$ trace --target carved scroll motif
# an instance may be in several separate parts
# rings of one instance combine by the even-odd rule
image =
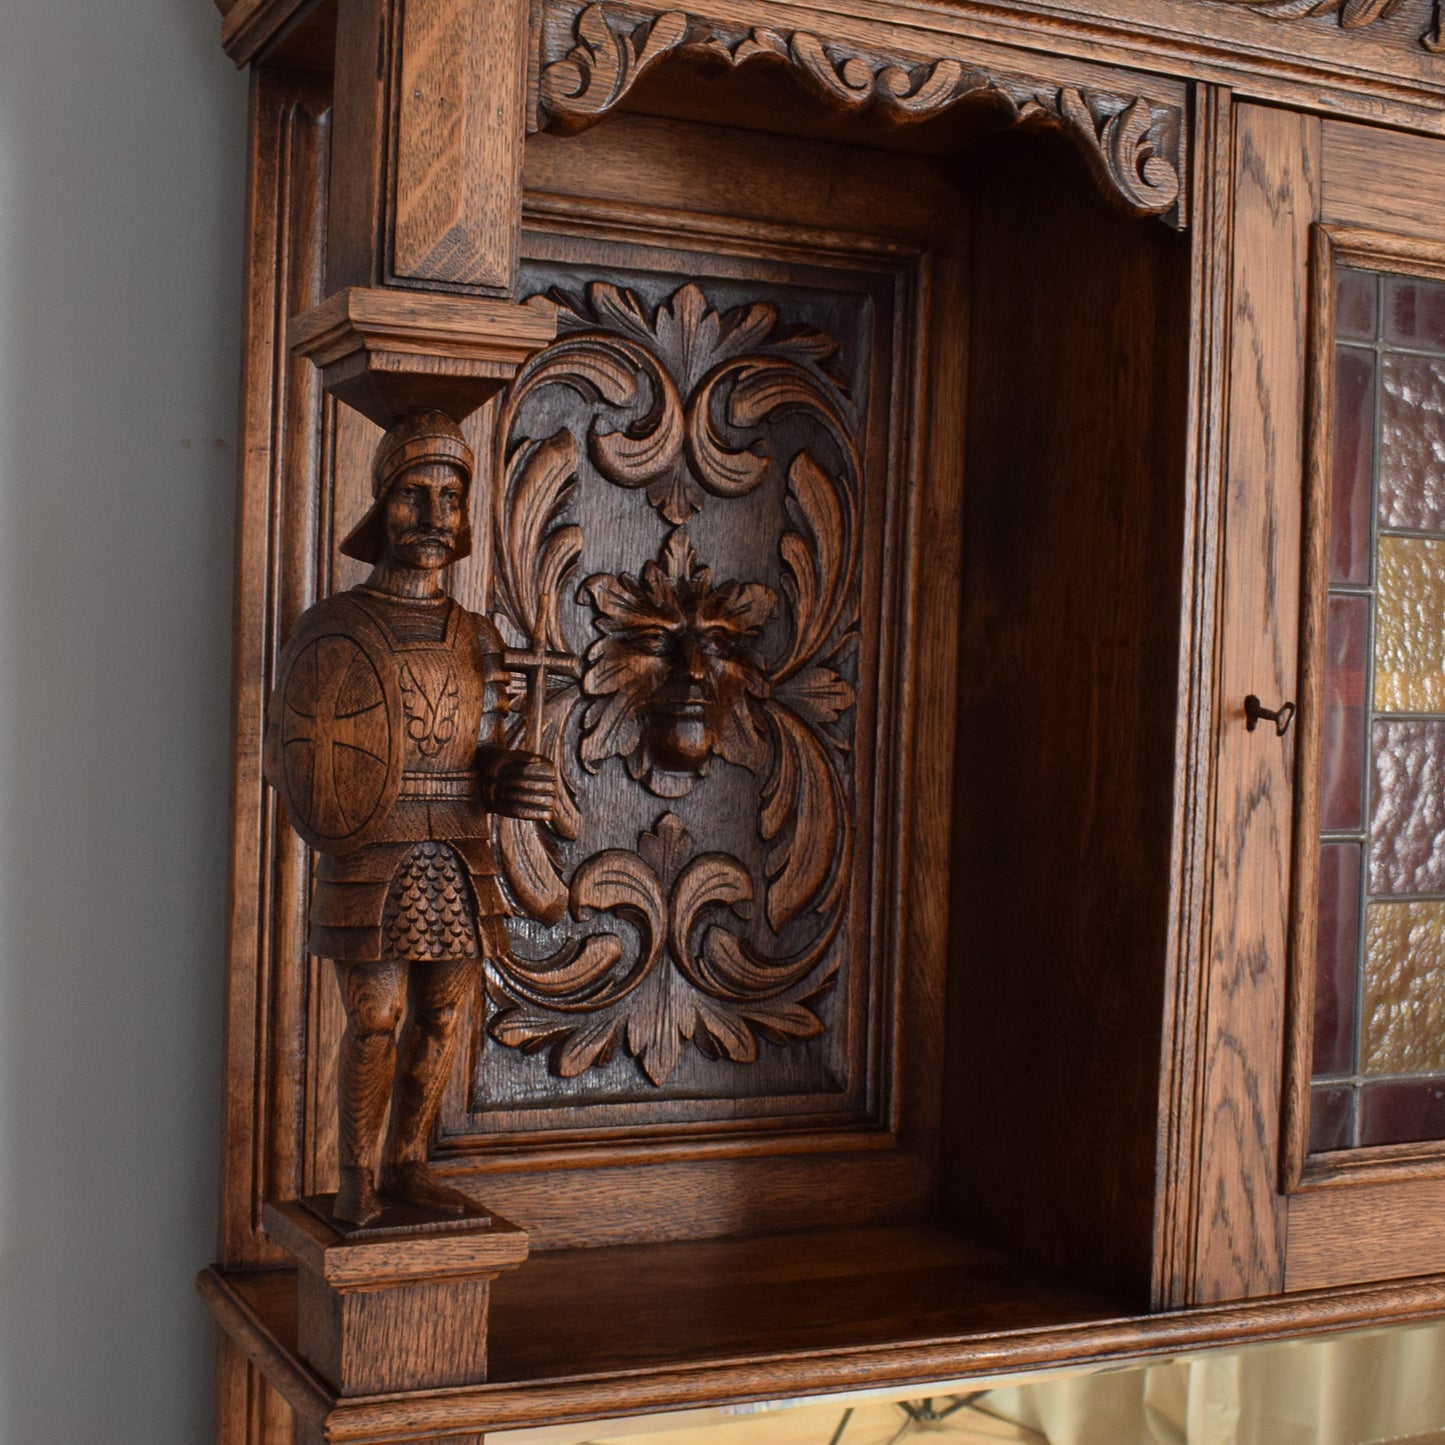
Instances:
[[[571,587],[592,632],[580,678],[559,678],[545,705],[544,749],[559,768],[561,798],[550,827],[500,819],[499,850],[507,884],[527,913],[572,935],[550,956],[499,961],[490,982],[492,1038],[522,1050],[552,1049],[552,1068],[568,1078],[627,1049],[657,1086],[669,1079],[688,1040],[708,1056],[752,1062],[762,1037],[779,1043],[816,1037],[825,1028],[814,1004],[835,982],[854,827],[847,777],[858,623],[857,422],[846,386],[830,366],[837,343],[819,331],[783,326],[775,306],[760,302],[721,313],[690,283],[654,309],[623,288],[594,282],[583,298],[556,291],[561,335],[518,374],[501,414],[495,600],[504,626],[566,651],[554,596]],[[619,759],[632,786],[660,798],[682,798],[705,784],[715,759],[748,773],[758,864],[721,851],[697,851],[682,819],[664,811],[646,831],[567,866],[581,833],[578,791]],[[785,522],[775,546],[779,589],[760,580],[718,578],[700,556],[686,525],[705,506],[738,504],[766,485],[777,489]],[[574,516],[584,453],[594,481],[640,494],[665,529],[657,554],[626,568],[576,578],[586,539]],[[551,434],[530,436],[523,418],[530,401],[552,387],[581,400]]]
[[[1365,28],[1398,12],[1407,0],[1220,0],[1220,3],[1242,6],[1272,19],[1291,20],[1320,16],[1335,16],[1342,28],[1353,30]],[[1432,29],[1420,37],[1421,43],[1427,50],[1438,51],[1445,47],[1441,34],[1442,17],[1445,7],[1441,0],[1434,0]]]
[[[1007,121],[1027,128],[1060,130],[1076,142],[1105,191],[1133,215],[1176,217],[1181,190],[1180,156],[1181,116],[1177,109],[1145,99],[1050,84],[1033,78],[989,73],[951,57],[929,59],[879,55],[833,43],[807,31],[741,30],[679,11],[648,16],[604,0],[575,13],[569,41],[550,49],[560,27],[544,23],[538,98],[538,125],[562,132],[578,131],[600,119],[665,55],[682,55],[734,68],[758,60],[788,67],[831,107],[847,115],[873,110],[895,125],[921,121],[963,102],[993,107]]]

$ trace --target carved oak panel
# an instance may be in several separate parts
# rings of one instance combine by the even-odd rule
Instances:
[[[889,420],[910,382],[910,324],[918,260],[881,247],[819,266],[799,244],[775,262],[555,236],[533,231],[521,295],[545,295],[560,306],[559,338],[526,366],[496,410],[490,599],[509,646],[548,660],[541,727],[519,705],[512,733],[557,762],[563,798],[551,826],[502,821],[498,847],[510,895],[539,923],[514,919],[515,960],[491,970],[466,1105],[446,1125],[453,1148],[467,1135],[645,1123],[875,1120],[883,1106],[892,961],[884,944],[892,904],[872,882],[895,846],[876,802],[875,735],[894,702],[877,660],[899,650],[883,595],[887,557],[899,546],[891,489]]]

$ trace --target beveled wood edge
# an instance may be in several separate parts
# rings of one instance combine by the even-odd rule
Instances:
[[[400,1285],[465,1276],[488,1276],[523,1263],[529,1251],[528,1233],[490,1210],[491,1227],[406,1236],[348,1239],[316,1217],[302,1203],[289,1201],[265,1204],[262,1216],[266,1232],[304,1267],[337,1289]]]
[[[1313,228],[1310,266],[1311,309],[1307,388],[1309,416],[1305,479],[1305,517],[1299,670],[1299,714],[1301,758],[1296,781],[1296,825],[1291,906],[1280,1189],[1286,1194],[1374,1185],[1390,1181],[1445,1178],[1445,1141],[1365,1147],[1308,1157],[1318,891],[1318,781],[1322,736],[1320,705],[1323,689],[1321,661],[1328,581],[1326,555],[1331,484],[1335,325],[1333,268],[1337,264],[1445,281],[1445,242],[1357,226],[1317,223]]]
[[[1330,460],[1334,379],[1333,339],[1335,323],[1332,272],[1333,250],[1329,229],[1316,223],[1311,232],[1308,339],[1305,361],[1307,424],[1304,472],[1297,725],[1299,729],[1294,808],[1293,853],[1286,974],[1284,1078],[1282,1092],[1280,1192],[1290,1195],[1299,1187],[1308,1148],[1317,918],[1319,775],[1322,739],[1320,699],[1323,693],[1320,660],[1326,614],[1327,560],[1326,555],[1331,479]]]
[[[318,0],[233,0],[228,4],[215,0],[222,13],[221,43],[225,52],[238,68],[247,65],[318,4]]]
[[[534,351],[554,339],[556,331],[556,308],[545,302],[524,304],[479,297],[429,293],[381,287],[347,287],[329,296],[318,306],[289,320],[285,335],[290,349],[324,367],[363,348],[520,364]]]
[[[923,238],[827,228],[809,224],[792,224],[708,211],[639,205],[527,188],[522,195],[522,232],[558,236],[577,234],[605,240],[623,240],[655,247],[665,244],[695,247],[702,241],[731,255],[754,259],[790,261],[823,256],[829,266],[856,269],[906,266],[929,252],[932,243]]]
[[[264,1321],[235,1290],[220,1267],[213,1265],[201,1269],[196,1278],[196,1288],[221,1329],[262,1372],[267,1380],[282,1396],[300,1418],[318,1425],[325,1420],[336,1399],[329,1386],[287,1350]]]
[[[1161,1033],[1160,1186],[1155,1228],[1154,1304],[1158,1308],[1180,1308],[1190,1300],[1195,1267],[1196,1181],[1202,1107],[1197,1062],[1202,1045],[1205,950],[1198,921],[1209,914],[1212,873],[1209,864],[1214,809],[1216,743],[1214,710],[1217,676],[1216,637],[1221,594],[1220,532],[1225,486],[1226,405],[1233,212],[1234,95],[1225,87],[1199,86],[1193,99],[1194,222],[1191,237],[1190,421],[1185,464],[1184,593],[1181,599],[1178,687],[1181,735],[1176,754],[1174,845],[1176,864],[1165,956],[1175,964]]]
[[[1445,1276],[1325,1290],[1049,1329],[1041,1328],[907,1344],[733,1358],[689,1366],[585,1377],[563,1375],[525,1385],[501,1383],[342,1400],[286,1349],[218,1267],[210,1266],[197,1276],[197,1288],[219,1325],[300,1415],[324,1429],[326,1440],[337,1442],[405,1442],[447,1433],[506,1429],[869,1388],[931,1384],[1033,1369],[1069,1367],[1308,1337],[1375,1325],[1402,1325],[1445,1316]]]

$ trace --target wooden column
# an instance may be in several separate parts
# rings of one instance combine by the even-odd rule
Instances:
[[[460,0],[444,5],[403,5],[402,0],[339,0],[326,290],[381,285],[510,297],[516,272],[524,134],[527,24],[524,0]]]

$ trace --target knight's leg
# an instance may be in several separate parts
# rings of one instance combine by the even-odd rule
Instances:
[[[398,962],[360,963],[339,961],[335,964],[347,1021],[341,1044],[338,1069],[339,1187],[333,1213],[336,1218],[358,1224],[368,1223],[380,1214],[383,1207],[376,1191],[376,1168],[381,1131],[391,1089],[396,1055],[396,1030],[406,997],[406,965]]]
[[[383,1179],[384,1192],[394,1198],[442,1213],[461,1214],[473,1206],[468,1196],[440,1182],[426,1161],[427,1148],[449,1077],[461,1031],[467,998],[477,985],[479,966],[477,958],[416,962],[410,965],[409,1010],[402,1034]]]

